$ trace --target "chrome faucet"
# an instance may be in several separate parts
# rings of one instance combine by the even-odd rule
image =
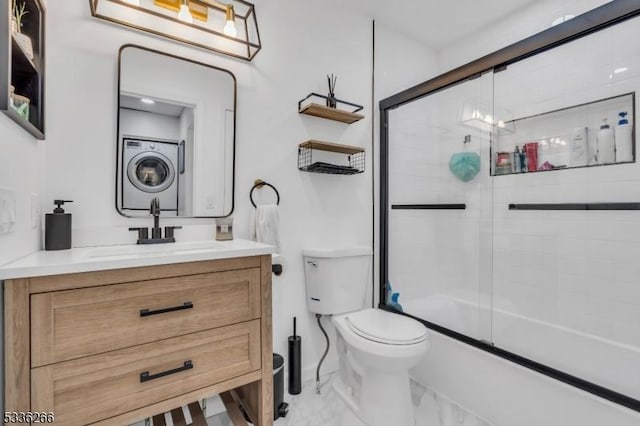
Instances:
[[[160,214],[161,212],[159,199],[156,197],[151,200],[149,213],[153,216],[154,224],[153,228],[151,230],[151,238],[148,238],[148,228],[144,227],[134,228],[129,228],[130,231],[138,231],[138,237],[137,244],[154,244],[175,242],[174,232],[175,228],[180,230],[181,226],[165,226],[165,235],[163,239],[162,234],[162,229],[159,225]]]

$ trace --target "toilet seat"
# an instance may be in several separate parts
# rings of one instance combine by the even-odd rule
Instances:
[[[366,309],[345,316],[345,321],[348,325],[350,330],[362,338],[375,342],[387,345],[412,345],[420,343],[427,339],[427,332],[425,327],[421,324],[413,319],[396,314],[391,313],[378,309]]]

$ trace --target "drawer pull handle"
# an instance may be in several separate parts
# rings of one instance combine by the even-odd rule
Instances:
[[[140,383],[142,383],[163,377],[184,371],[191,369],[193,369],[193,364],[191,360],[187,360],[182,367],[180,367],[162,372],[152,375],[147,371],[140,373]]]
[[[155,310],[143,309],[140,310],[140,317],[144,317],[153,315],[183,310],[194,308],[192,302],[185,302],[183,305]]]

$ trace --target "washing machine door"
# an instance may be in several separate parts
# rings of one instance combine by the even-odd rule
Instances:
[[[166,190],[173,182],[175,178],[175,170],[171,161],[164,155],[158,152],[148,152],[140,152],[130,160],[127,169],[127,175],[129,180],[133,186],[142,191],[149,193],[157,193]]]

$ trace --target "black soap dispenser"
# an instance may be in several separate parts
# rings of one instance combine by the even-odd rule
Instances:
[[[57,206],[52,213],[45,214],[45,250],[62,250],[71,248],[71,237],[72,215],[64,211],[62,204],[73,202],[70,200],[54,200],[54,202]]]

